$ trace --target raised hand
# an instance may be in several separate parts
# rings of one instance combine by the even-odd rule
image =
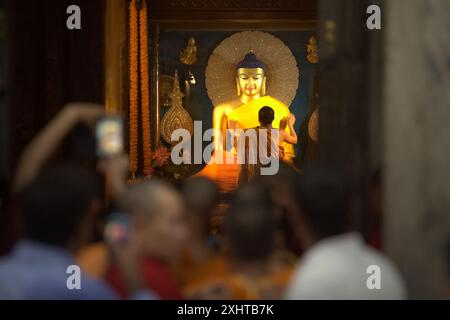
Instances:
[[[290,113],[289,120],[290,125],[293,126],[295,123],[296,119],[294,114],[292,113]]]

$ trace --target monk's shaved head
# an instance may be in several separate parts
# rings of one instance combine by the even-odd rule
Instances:
[[[154,179],[154,180],[142,182],[131,186],[120,198],[119,203],[122,209],[128,212],[142,215],[146,217],[150,218],[159,213],[164,212],[167,208],[167,206],[179,204],[181,200],[179,193],[176,189],[169,184],[163,181]]]
[[[173,187],[169,184],[159,180],[152,179],[132,186],[122,195],[119,202],[123,210],[131,214],[132,220],[132,232],[134,241],[137,243],[144,255],[156,258],[162,261],[168,261],[177,258],[188,236],[188,231],[185,219],[185,208],[181,194]]]

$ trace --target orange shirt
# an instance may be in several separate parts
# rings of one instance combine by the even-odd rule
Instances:
[[[183,296],[188,299],[206,299],[241,300],[270,299],[280,299],[293,273],[294,267],[294,263],[285,259],[280,259],[280,253],[274,255],[274,259],[277,263],[272,267],[273,271],[264,276],[251,278],[235,272],[231,268],[228,258],[223,256],[217,256],[201,261],[195,260],[188,252],[183,256],[183,261],[178,266],[177,272],[180,282]],[[284,251],[281,256],[285,255]]]
[[[102,278],[105,276],[106,272],[109,267],[110,263],[109,253],[106,246],[103,242],[99,242],[84,247],[77,253],[76,258],[79,265],[82,270],[87,272],[91,276],[97,278]]]

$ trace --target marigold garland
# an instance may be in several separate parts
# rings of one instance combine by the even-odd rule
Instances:
[[[136,5],[136,0],[132,0],[130,3],[129,14],[129,74],[130,85],[129,104],[129,148],[130,170],[133,180],[138,168],[138,60],[138,15]]]
[[[144,165],[144,172],[150,172],[152,159],[151,146],[150,115],[149,81],[148,66],[148,27],[147,4],[146,0],[142,0],[142,7],[138,10],[136,6],[136,0],[131,0],[129,10],[129,38],[130,36],[129,47],[130,61],[129,65],[130,69],[129,74],[130,78],[129,111],[130,130],[129,137],[130,141],[129,145],[130,159],[130,172],[133,180],[138,170],[138,149],[139,139],[138,135],[139,115],[139,100],[138,102],[139,88],[141,93],[141,102],[142,145]],[[140,71],[140,79],[138,74]]]
[[[148,32],[147,5],[147,1],[143,0],[141,9],[139,12],[140,36],[140,55],[141,93],[142,135],[143,142],[142,149],[143,147],[144,172],[148,172],[150,169],[152,164],[151,157],[152,157],[151,150],[150,125],[149,81],[148,68]]]

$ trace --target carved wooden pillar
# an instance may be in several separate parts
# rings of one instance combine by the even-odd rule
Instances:
[[[105,107],[108,112],[112,112],[119,113],[125,116],[127,110],[125,102],[126,91],[127,87],[126,83],[127,79],[126,77],[127,49],[127,0],[115,0],[113,1],[105,1],[105,54]]]
[[[371,54],[377,53],[368,51],[371,41],[371,36],[366,27],[366,1],[347,1],[321,0],[319,8],[320,21],[319,36],[319,48],[320,58],[319,75],[320,79],[319,88],[320,95],[319,102],[320,109],[319,142],[319,160],[343,170],[347,170],[352,176],[359,194],[355,197],[355,207],[353,220],[354,226],[362,232],[365,228],[365,215],[367,211],[367,194],[368,178],[370,174],[369,114],[370,96],[372,90],[371,71]]]

